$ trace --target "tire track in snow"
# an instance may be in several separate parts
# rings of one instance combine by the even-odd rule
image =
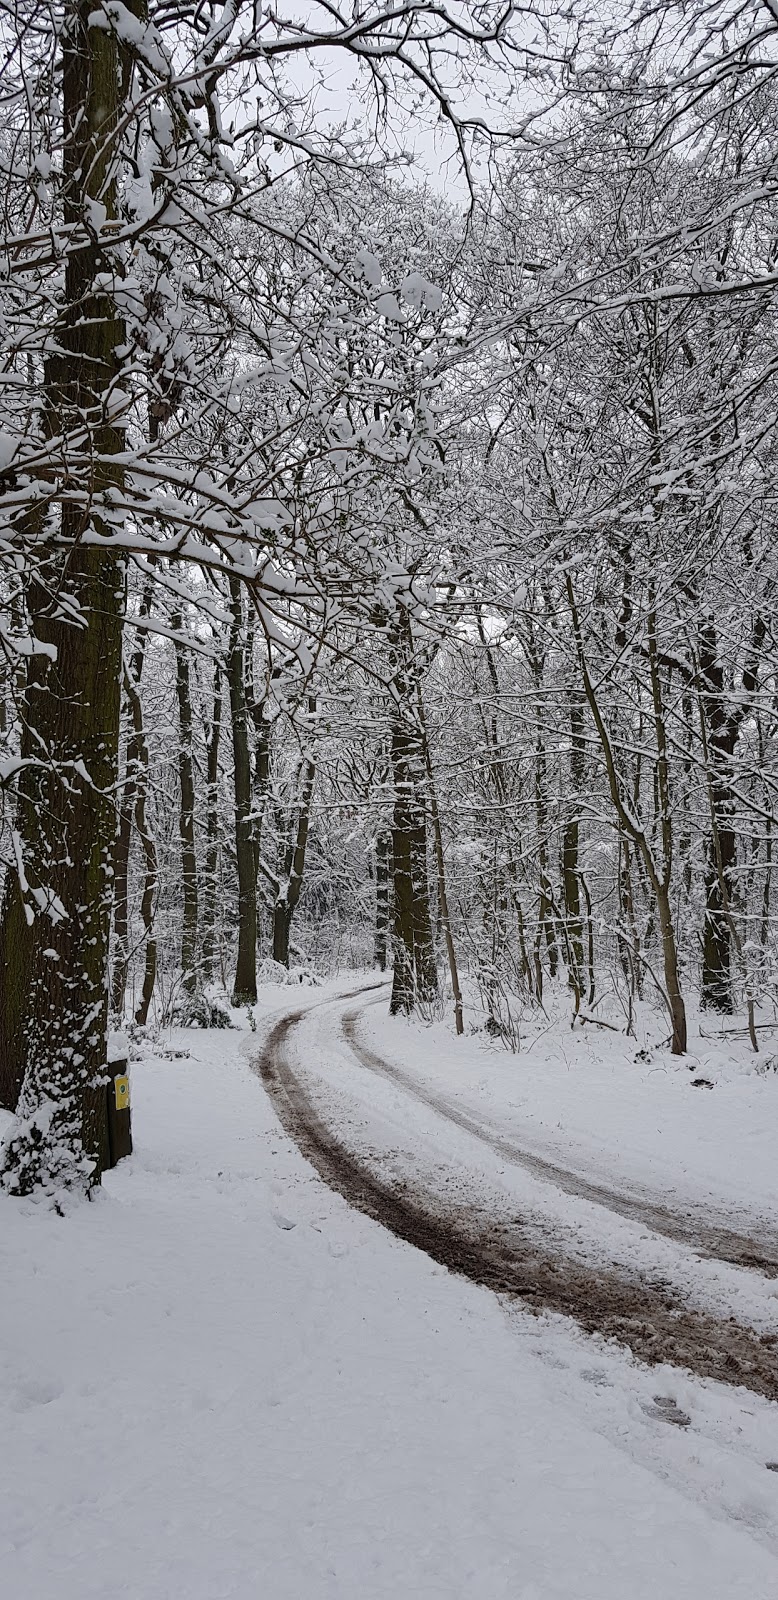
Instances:
[[[349,1047],[363,1066],[397,1084],[420,1102],[478,1139],[503,1158],[569,1194],[591,1202],[628,1219],[642,1223],[650,1229],[694,1250],[697,1254],[739,1267],[755,1269],[768,1278],[778,1278],[778,1241],[745,1235],[729,1229],[708,1224],[690,1213],[684,1214],[639,1196],[626,1194],[586,1179],[572,1171],[524,1149],[517,1143],[484,1124],[450,1100],[395,1064],[386,1062],[360,1040],[356,1031],[364,1006],[344,1014],[342,1030]]]
[[[340,1193],[346,1201],[439,1263],[478,1284],[522,1302],[529,1310],[556,1312],[574,1319],[585,1332],[615,1339],[649,1364],[667,1362],[731,1385],[741,1385],[769,1399],[778,1400],[778,1358],[772,1336],[760,1336],[751,1329],[686,1305],[679,1294],[665,1286],[652,1286],[642,1274],[629,1275],[587,1265],[558,1253],[535,1237],[526,1236],[520,1223],[499,1222],[481,1210],[414,1187],[407,1181],[392,1183],[371,1170],[366,1157],[353,1155],[320,1114],[290,1064],[286,1047],[293,1030],[316,1008],[305,1007],[278,1021],[252,1064],[261,1077],[283,1127],[328,1186]]]

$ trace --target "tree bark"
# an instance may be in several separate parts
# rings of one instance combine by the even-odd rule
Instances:
[[[301,894],[310,819],[310,811],[317,767],[310,751],[303,759],[298,775],[299,804],[289,837],[280,892],[274,908],[273,927],[273,959],[287,968],[289,963],[291,923]],[[309,712],[313,715],[316,709],[316,702],[313,696],[309,702]]]
[[[708,620],[701,630],[700,653],[700,702],[706,722],[712,769],[710,779],[711,830],[706,843],[704,875],[705,901],[702,942],[701,1005],[726,1015],[733,1012],[731,968],[732,946],[730,926],[724,900],[731,900],[736,852],[736,837],[732,819],[733,803],[726,775],[736,743],[738,723],[734,717],[728,717],[724,696],[724,671],[718,656],[717,641],[712,622]]]
[[[30,659],[24,709],[30,749],[41,761],[21,775],[18,810],[19,874],[6,899],[0,960],[7,994],[3,1021],[10,1076],[21,1084],[17,1109],[21,1124],[4,1148],[3,1183],[14,1193],[95,1185],[109,1160],[105,1082],[108,1016],[107,980],[119,748],[121,645],[124,587],[123,563],[98,541],[112,530],[101,518],[101,496],[121,482],[121,468],[110,460],[122,449],[122,434],[107,418],[105,397],[119,369],[115,352],[126,336],[113,302],[95,280],[106,264],[93,228],[86,243],[66,257],[64,313],[51,343],[59,348],[46,369],[50,430],[67,435],[68,469],[84,493],[62,504],[59,551],[43,550],[26,597],[32,634],[52,650],[51,657]],[[117,42],[108,32],[89,26],[91,0],[69,6],[63,31],[63,186],[65,223],[79,228],[97,200],[109,218],[116,216],[115,176],[108,157],[118,108],[119,70]],[[27,924],[13,958],[8,943]],[[72,602],[66,619],[61,599]]]
[[[124,781],[114,859],[114,949],[111,991],[111,1007],[118,1020],[123,1016],[129,965],[129,867],[133,819],[141,758],[141,744],[144,740],[142,718],[138,719],[130,699],[132,689],[139,690],[145,655],[146,633],[139,631],[133,655],[125,674],[127,685],[126,692],[133,724],[127,739]],[[145,619],[150,609],[152,587],[148,584],[141,598],[139,616]]]
[[[135,1012],[135,1022],[145,1026],[156,981],[157,959],[157,945],[154,933],[154,904],[158,877],[156,846],[148,824],[146,808],[148,789],[149,752],[144,729],[142,704],[138,687],[127,675],[125,687],[131,710],[136,757],[135,780],[135,827],[141,844],[144,866],[144,877],[140,911],[144,929],[145,941],[144,970],[140,1000]]]
[[[198,882],[195,825],[195,798],[190,661],[187,646],[177,641],[175,645],[176,684],[179,718],[179,741],[178,758],[180,797],[179,824],[183,892],[181,962],[183,988],[192,996],[198,987],[197,952],[198,924]],[[179,634],[183,627],[183,616],[179,611],[171,619],[172,628]]]
[[[228,654],[227,669],[230,697],[234,768],[235,816],[238,887],[238,951],[232,1001],[235,1006],[255,1003],[257,998],[256,974],[257,920],[257,868],[252,811],[252,788],[245,678],[246,670],[242,596],[239,580],[230,578],[230,587],[232,618]]]
[[[419,685],[418,698],[420,727],[423,743],[428,786],[430,813],[432,823],[438,888],[438,899],[454,1002],[455,1028],[457,1035],[462,1036],[464,1029],[462,995],[448,901],[442,831],[421,689]]]
[[[538,732],[535,754],[535,804],[539,877],[539,898],[538,921],[535,943],[535,962],[539,992],[542,993],[541,951],[545,942],[550,976],[554,979],[558,969],[559,955],[554,926],[554,899],[549,870],[547,781],[546,756],[542,733]]]
[[[567,572],[565,583],[574,637],[584,690],[603,754],[611,800],[622,833],[631,840],[641,859],[656,900],[661,939],[664,975],[664,995],[672,1024],[671,1047],[673,1054],[685,1054],[687,1046],[687,1022],[680,980],[675,933],[670,896],[672,861],[672,828],[669,799],[666,736],[661,688],[659,677],[655,618],[653,607],[649,608],[648,625],[649,659],[656,739],[657,813],[662,855],[658,865],[643,826],[635,810],[630,805],[617,767],[612,741],[588,667],[579,613],[571,577]]]
[[[741,725],[757,687],[759,665],[766,632],[766,621],[760,612],[755,616],[742,677],[741,691],[735,704],[727,702],[724,667],[721,661],[715,627],[711,618],[706,618],[699,631],[699,699],[705,723],[711,816],[711,828],[706,845],[704,878],[705,904],[701,982],[702,1005],[728,1015],[733,1011],[732,975],[735,872],[737,853],[734,798],[731,786],[731,769]]]
[[[570,766],[570,795],[568,814],[562,839],[562,870],[565,918],[570,959],[569,966],[569,978],[575,997],[575,1009],[578,1013],[583,992],[583,969],[584,965],[583,926],[581,913],[580,842],[579,798],[582,792],[585,779],[585,749],[583,737],[583,711],[579,691],[570,690],[569,709],[571,741]]]
[[[409,719],[398,716],[393,725],[391,739],[391,761],[395,793],[392,832],[393,885],[394,891],[393,985],[390,1007],[392,1013],[411,1013],[419,1003],[429,1003],[437,997],[438,987],[428,881],[426,813],[424,799],[423,755],[417,730],[409,727]]]
[[[375,872],[376,892],[374,962],[382,973],[386,970],[388,953],[389,915],[389,887],[391,856],[391,833],[382,826],[378,832],[375,844]]]
[[[212,982],[216,957],[217,894],[219,861],[219,750],[222,710],[221,666],[216,659],[214,663],[212,709],[207,739],[206,770],[206,847],[203,880],[202,953],[202,977],[205,982]]]

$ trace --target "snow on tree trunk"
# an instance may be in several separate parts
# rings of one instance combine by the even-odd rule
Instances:
[[[109,1159],[105,1085],[108,1018],[107,970],[116,825],[124,575],[122,559],[99,543],[112,529],[105,517],[106,500],[122,480],[121,468],[110,459],[122,448],[122,434],[110,421],[110,395],[125,327],[98,278],[103,263],[94,225],[115,214],[115,183],[107,135],[117,111],[119,62],[116,39],[89,25],[90,0],[67,10],[63,31],[63,87],[65,223],[87,228],[87,242],[67,256],[58,352],[47,364],[47,432],[66,432],[70,472],[82,491],[64,501],[58,533],[41,555],[30,580],[27,601],[32,631],[49,651],[30,660],[24,708],[39,764],[26,768],[20,786],[17,824],[20,886],[6,906],[4,942],[13,936],[21,900],[29,931],[24,940],[25,966],[9,969],[6,981],[13,985],[9,1004],[22,1078],[17,1111],[19,1123],[4,1150],[3,1184],[13,1193],[94,1185]]]

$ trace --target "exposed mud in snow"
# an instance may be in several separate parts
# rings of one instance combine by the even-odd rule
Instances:
[[[616,1339],[648,1363],[668,1362],[732,1385],[742,1385],[768,1398],[778,1400],[778,1343],[774,1335],[761,1336],[732,1319],[724,1320],[688,1306],[667,1284],[652,1285],[645,1277],[585,1266],[525,1233],[520,1221],[498,1221],[484,1210],[413,1187],[409,1181],[392,1182],[370,1170],[367,1157],[353,1155],[321,1117],[289,1063],[285,1047],[288,1036],[307,1013],[299,1010],[283,1019],[274,1027],[254,1064],[270,1094],[281,1123],[325,1182],[353,1205],[444,1266],[502,1294],[521,1300],[530,1310],[558,1312],[574,1319],[585,1331]],[[568,1172],[563,1176],[581,1186],[571,1191],[606,1204],[607,1190],[596,1193]],[[550,1163],[539,1163],[548,1181],[560,1182]],[[624,1213],[656,1226],[645,1209]],[[484,1130],[467,1119],[462,1125],[484,1138]],[[381,1063],[373,1069],[399,1076],[399,1070]],[[352,1049],[356,1013],[349,1018]],[[402,1077],[403,1087],[427,1095]],[[453,1108],[447,1104],[436,1108],[449,1117]]]
[[[741,1267],[752,1268],[771,1278],[778,1278],[778,1239],[746,1236],[722,1227],[712,1226],[692,1214],[683,1214],[639,1196],[620,1193],[604,1185],[596,1184],[571,1171],[521,1148],[518,1144],[484,1125],[454,1103],[396,1065],[385,1062],[359,1039],[358,1028],[361,1007],[343,1015],[343,1032],[351,1049],[365,1067],[399,1084],[403,1090],[483,1142],[497,1154],[567,1193],[597,1204],[617,1214],[642,1223],[652,1230],[692,1248],[697,1254]]]

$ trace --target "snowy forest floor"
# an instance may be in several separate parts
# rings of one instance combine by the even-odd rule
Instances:
[[[647,1285],[657,1323],[688,1315],[750,1335],[772,1371],[778,1364],[775,1162],[778,1078],[729,1069],[723,1048],[704,1062],[716,1092],[691,1087],[689,1068],[658,1052],[636,1064],[617,1036],[548,1034],[518,1059],[473,1039],[387,1019],[383,991],[355,996],[352,977],[322,990],[263,989],[255,1031],[173,1033],[166,1055],[152,1054],[132,1066],[135,1155],[107,1177],[97,1201],[60,1217],[28,1201],[0,1200],[0,1564],[7,1592],[31,1600],[254,1600],[565,1600],[772,1600],[778,1583],[778,1452],[778,1406],[747,1386],[721,1382],[672,1363],[641,1363],[627,1347],[542,1308],[544,1297],[510,1281],[517,1254],[557,1256],[563,1285],[578,1274]],[[497,1294],[452,1272],[355,1209],[315,1172],[277,1121],[273,1103],[305,1146],[313,1114],[317,1167],[369,1212],[377,1191],[477,1244],[503,1227],[506,1263]],[[326,1171],[336,1129],[339,1170]]]

